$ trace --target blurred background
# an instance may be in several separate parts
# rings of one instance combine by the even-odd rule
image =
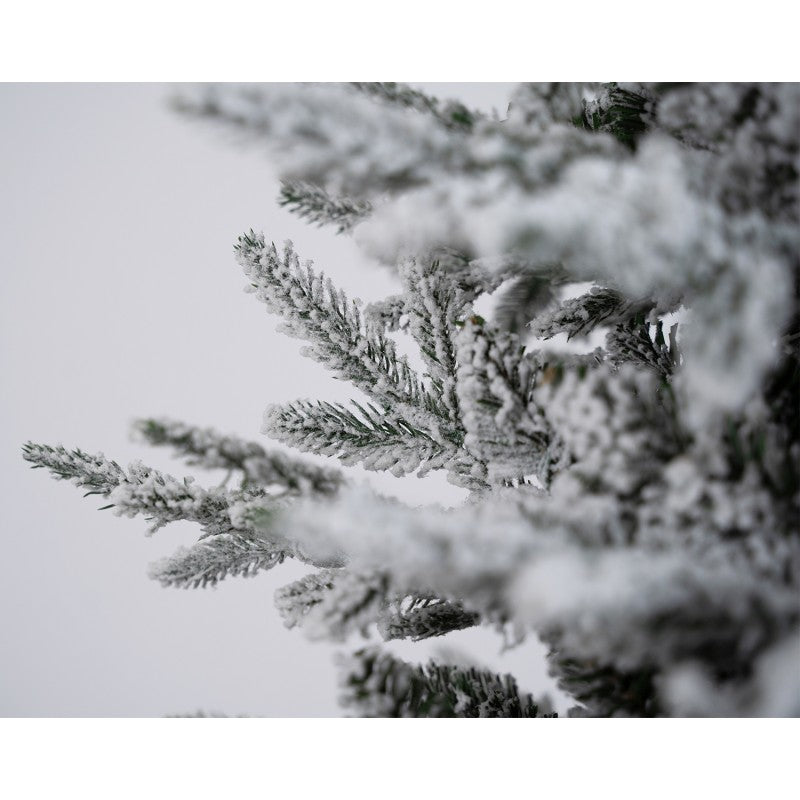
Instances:
[[[0,296],[0,469],[3,498],[2,545],[4,572],[0,587],[0,716],[157,716],[201,711],[259,716],[338,716],[335,652],[364,646],[360,639],[338,646],[307,641],[301,631],[286,631],[271,601],[274,589],[308,572],[304,565],[285,564],[254,578],[226,580],[213,590],[166,590],[146,577],[147,564],[198,538],[197,527],[179,522],[145,538],[146,523],[96,510],[104,502],[28,468],[19,451],[26,440],[99,451],[123,465],[137,458],[177,476],[194,473],[205,486],[219,479],[174,462],[167,453],[129,441],[129,421],[140,416],[168,416],[268,443],[258,432],[265,405],[301,398],[347,400],[355,393],[298,352],[303,343],[274,332],[279,320],[243,292],[244,281],[233,257],[233,242],[246,229],[262,230],[277,243],[292,238],[302,258],[310,258],[351,295],[369,302],[398,289],[392,274],[364,259],[351,240],[328,229],[309,228],[276,205],[278,183],[273,166],[256,146],[234,147],[216,132],[178,118],[167,107],[173,87],[156,84],[0,84],[0,233],[3,287]],[[390,650],[410,660],[423,661],[442,648],[515,675],[523,689],[556,697],[535,640],[502,653],[503,639],[490,629],[477,629],[418,644],[392,643]],[[355,477],[412,504],[460,502],[465,494],[438,475],[400,479],[353,469]],[[504,116],[512,84],[418,84],[428,91]]]

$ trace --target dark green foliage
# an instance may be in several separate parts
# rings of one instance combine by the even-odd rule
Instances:
[[[637,91],[627,88],[622,88],[616,83],[606,84],[604,94],[594,102],[586,104],[583,114],[575,119],[576,124],[590,130],[610,133],[621,142],[634,150],[638,139],[652,124],[653,97],[643,89]]]
[[[536,316],[530,326],[532,335],[545,339],[564,333],[568,339],[587,335],[600,326],[621,325],[638,316],[643,320],[643,315],[652,308],[653,303],[649,300],[631,301],[615,289],[594,287],[588,293],[566,300]]]
[[[343,692],[340,702],[362,716],[375,717],[520,717],[557,716],[546,712],[542,713],[530,694],[521,694],[512,675],[503,676],[473,668],[464,669],[459,667],[438,665],[432,662],[423,667],[415,666],[374,649],[357,651],[346,663],[347,671],[342,682]]]
[[[379,630],[384,640],[407,639],[418,641],[475,626],[480,623],[480,617],[477,613],[465,610],[461,603],[446,601],[424,597],[415,597],[407,604],[399,605],[384,612],[379,621]]]
[[[660,714],[654,684],[654,671],[645,669],[631,672],[621,672],[612,667],[585,660],[571,659],[554,652],[549,657],[551,672],[558,680],[559,687],[583,705],[570,710],[569,716],[609,717],[614,716],[637,717],[654,717]]]
[[[606,335],[606,348],[610,361],[615,364],[630,362],[646,368],[653,369],[665,378],[669,378],[680,362],[680,356],[677,344],[677,324],[672,326],[667,339],[663,335],[663,323],[659,320],[654,327],[644,320],[640,314],[625,323],[616,326]],[[655,332],[650,334],[655,326]]]

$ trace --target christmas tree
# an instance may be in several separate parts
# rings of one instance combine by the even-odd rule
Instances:
[[[286,624],[317,638],[427,639],[481,624],[545,641],[552,673],[576,703],[570,714],[595,716],[800,715],[800,373],[800,258],[798,219],[800,88],[787,84],[525,84],[512,95],[506,119],[491,117],[402,85],[203,87],[178,99],[177,111],[263,146],[279,160],[283,181],[279,202],[308,221],[354,239],[375,261],[397,272],[404,291],[369,306],[348,298],[293,248],[251,230],[234,247],[250,292],[281,320],[284,332],[308,342],[304,352],[356,390],[350,405],[307,399],[266,409],[262,433],[301,452],[337,458],[344,470],[170,419],[139,419],[134,431],[149,444],[170,447],[197,467],[229,470],[239,485],[207,488],[135,463],[126,469],[100,455],[28,443],[23,457],[104,500],[119,515],[146,517],[152,532],[177,519],[200,524],[200,541],[152,567],[152,576],[166,586],[198,588],[298,559],[309,566],[309,575],[277,591],[276,605]],[[548,703],[520,691],[513,677],[448,663],[407,664],[372,644],[342,660],[342,702],[351,714],[371,716],[549,716]],[[410,507],[358,484],[345,468],[356,464],[404,477],[441,470],[470,497],[458,508]]]

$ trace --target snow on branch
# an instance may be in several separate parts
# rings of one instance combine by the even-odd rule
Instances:
[[[232,436],[222,435],[210,428],[199,428],[175,420],[146,418],[134,421],[133,432],[149,444],[159,446],[171,446],[176,454],[186,457],[188,464],[211,469],[222,469],[241,472],[245,482],[259,487],[278,486],[289,492],[302,493],[308,491],[331,495],[342,485],[345,477],[336,469],[317,466],[277,451],[267,451],[261,445]]]
[[[468,109],[465,105],[455,100],[443,101],[405,84],[390,82],[352,83],[356,89],[386,104],[394,104],[423,113],[432,115],[447,128],[458,130],[470,131],[478,120],[482,119],[484,115],[479,112]]]
[[[290,335],[308,341],[304,351],[369,399],[347,404],[301,401],[266,409],[263,432],[297,449],[401,476],[446,470],[451,481],[471,491],[461,506],[413,508],[346,481],[339,472],[305,464],[239,439],[165,420],[140,420],[136,429],[150,444],[168,444],[193,464],[241,473],[242,490],[204,489],[135,463],[126,470],[98,455],[28,444],[25,459],[108,500],[120,514],[145,514],[156,528],[179,518],[200,523],[205,538],[154,567],[153,576],[167,585],[202,586],[267,569],[292,556],[318,570],[276,592],[276,604],[288,627],[302,627],[309,636],[341,641],[358,632],[417,641],[486,622],[537,635],[548,647],[552,673],[578,704],[570,715],[796,714],[800,565],[800,276],[798,213],[800,161],[800,88],[790,84],[525,84],[513,94],[507,120],[481,115],[400,84],[210,87],[183,101],[182,109],[268,147],[280,164],[283,203],[309,222],[333,224],[398,274],[403,292],[361,309],[287,246],[281,252],[260,233],[241,236],[235,252],[251,288]],[[346,664],[342,697],[351,710],[369,716],[537,716],[547,712],[505,675],[432,664],[421,668],[367,649]],[[584,337],[603,328],[606,346],[589,353],[536,339]],[[421,350],[419,374],[400,353],[406,333]],[[564,288],[588,281],[594,289],[562,301]],[[679,310],[681,327],[666,328],[665,315]]]
[[[111,501],[105,508],[113,508],[116,515],[132,517],[141,515],[153,522],[148,532],[152,533],[173,521],[186,520],[199,523],[207,536],[228,532],[233,529],[227,511],[234,500],[255,497],[255,492],[231,492],[220,489],[204,489],[195,483],[193,478],[176,479],[138,462],[129,465],[127,472],[101,455],[90,456],[79,450],[69,451],[64,448],[30,444],[24,447],[24,457],[36,467],[47,468],[57,478],[70,480],[78,487],[91,489],[87,494],[101,494]]]
[[[516,496],[446,510],[434,507],[413,509],[355,486],[341,494],[338,500],[321,506],[314,502],[299,502],[286,509],[279,518],[304,550],[317,561],[346,553],[349,568],[358,572],[382,571],[391,566],[392,584],[406,592],[411,588],[420,596],[457,599],[471,598],[470,608],[491,615],[492,611],[505,608],[504,591],[510,573],[531,557],[531,553],[551,543],[550,537],[538,538],[533,534],[529,521],[520,509],[520,498]],[[540,493],[528,486],[531,495],[538,497]]]
[[[309,262],[302,266],[291,244],[287,243],[281,257],[273,244],[267,245],[263,235],[250,234],[240,237],[237,247],[237,258],[258,297],[270,311],[283,317],[282,332],[311,342],[306,354],[321,362],[339,378],[350,382],[378,402],[392,407],[417,428],[429,431],[440,440],[459,440],[440,398],[423,384],[404,359],[398,356],[393,342],[380,333],[365,330],[358,305],[348,301],[343,292],[314,273]]]
[[[106,496],[126,478],[125,472],[116,462],[106,459],[102,453],[91,455],[77,448],[71,451],[60,445],[55,447],[28,442],[23,447],[23,458],[32,464],[32,469],[47,468],[57,480],[71,480],[77,487],[89,490],[85,496],[96,494]]]
[[[483,485],[483,468],[463,445],[465,431],[456,413],[452,374],[444,384],[431,377],[427,383],[410,368],[406,359],[397,355],[395,343],[383,332],[363,323],[359,306],[313,272],[309,263],[302,267],[289,243],[282,256],[259,235],[241,236],[237,254],[249,280],[268,309],[283,316],[282,330],[292,336],[305,338],[310,344],[305,353],[326,365],[339,378],[349,381],[375,401],[371,410],[358,405],[358,416],[340,406],[297,404],[267,413],[264,429],[290,443],[305,442],[304,448],[324,448],[323,452],[339,455],[350,463],[362,462],[369,468],[390,468],[398,474],[446,466],[451,482],[466,486]],[[415,329],[423,344],[434,348],[427,357],[450,359],[450,314],[444,314],[434,343],[433,328],[416,324]],[[399,445],[399,450],[390,451],[389,444]],[[457,281],[458,292],[466,291]]]
[[[457,341],[458,373],[457,389],[467,435],[464,446],[487,468],[488,480],[494,482],[520,480],[531,474],[544,483],[548,482],[551,463],[556,459],[559,447],[542,412],[533,401],[533,390],[536,379],[536,365],[524,357],[524,348],[515,334],[492,329],[480,317],[474,316],[464,322]]]
[[[532,336],[547,339],[562,333],[566,334],[568,339],[578,336],[585,336],[599,326],[621,324],[636,314],[650,310],[652,302],[636,302],[628,300],[617,291],[595,286],[589,292],[578,297],[566,300],[549,309],[544,310],[535,317],[528,328]]]
[[[176,102],[177,110],[190,116],[218,124],[238,137],[259,142],[280,155],[281,178],[300,180],[324,187],[335,193],[365,199],[372,193],[414,185],[428,180],[426,165],[440,161],[460,160],[458,142],[469,134],[445,126],[437,116],[416,111],[400,103],[376,102],[369,94],[345,85],[298,85],[273,84],[265,86],[208,86],[193,92],[185,92]]]
[[[265,144],[280,158],[281,178],[305,181],[354,198],[368,199],[387,192],[393,194],[424,185],[433,185],[446,176],[475,175],[510,181],[514,185],[530,186],[551,180],[553,169],[561,166],[576,153],[624,153],[624,148],[611,137],[585,131],[573,124],[583,114],[582,94],[568,91],[565,100],[544,99],[541,108],[559,109],[550,115],[545,126],[552,140],[542,142],[543,128],[527,124],[527,115],[511,113],[508,122],[482,117],[457,106],[429,104],[403,90],[362,87],[361,92],[342,85],[212,86],[181,96],[175,107],[185,114],[217,124],[239,136]],[[570,118],[565,118],[561,110],[565,102],[570,106]],[[531,146],[539,142],[543,147],[531,157]],[[448,115],[451,123],[470,120],[469,124],[447,124]],[[560,141],[554,149],[552,138]]]
[[[558,466],[572,465],[569,471],[561,471],[559,479],[578,479],[591,493],[629,496],[650,479],[656,479],[665,461],[682,453],[688,438],[675,407],[673,395],[662,387],[655,372],[637,370],[630,363],[615,369],[604,363],[596,366],[562,369],[557,366],[545,370],[545,377],[534,390],[534,400],[545,412],[554,437],[563,449]]]
[[[548,654],[549,674],[556,679],[559,687],[580,704],[569,709],[568,717],[655,717],[663,715],[664,710],[659,700],[655,684],[656,670],[645,668],[624,672],[609,665],[600,663],[595,659],[583,659],[560,653],[556,648]]]
[[[257,535],[249,535],[245,532],[234,531],[203,540],[189,547],[181,547],[174,554],[151,565],[149,572],[151,578],[158,581],[164,586],[182,588],[195,588],[215,585],[226,577],[244,576],[249,577],[261,571],[270,569],[295,554],[293,550]]]
[[[387,601],[388,579],[385,573],[375,571],[359,572],[346,569],[333,570],[327,569],[307,576],[278,590],[275,595],[275,603],[287,627],[302,626],[307,636],[312,639],[322,638],[341,641],[356,631],[366,636],[368,627],[375,623]]]
[[[418,641],[447,634],[454,631],[472,627],[480,623],[480,614],[465,609],[463,603],[422,596],[412,596],[396,600],[385,609],[378,621],[378,630],[384,640],[407,639]]]
[[[477,613],[466,611],[461,604],[395,587],[388,572],[379,570],[357,571],[346,568],[320,570],[277,590],[275,596],[275,603],[287,627],[302,627],[309,638],[343,641],[352,633],[358,632],[365,636],[373,625],[377,624],[377,629],[384,640],[399,639],[421,640],[476,625],[481,620]]]
[[[437,258],[418,259],[411,257],[400,264],[399,271],[405,292],[405,310],[408,316],[408,331],[417,343],[431,379],[452,421],[460,427],[460,414],[456,392],[456,358],[455,347],[456,323],[468,302],[467,298],[454,279],[442,270]]]
[[[23,450],[23,456],[37,468],[48,468],[56,478],[70,480],[81,488],[89,488],[87,495],[99,494],[111,501],[104,509],[112,507],[118,516],[144,516],[151,524],[148,533],[152,533],[172,522],[183,520],[198,523],[203,531],[200,542],[188,548],[180,548],[176,553],[153,566],[151,576],[166,586],[193,587],[213,585],[228,575],[251,575],[274,566],[290,557],[322,567],[340,562],[334,558],[316,560],[309,558],[303,549],[276,532],[276,500],[268,497],[259,488],[230,491],[219,488],[206,490],[197,485],[192,477],[179,480],[137,462],[129,465],[127,472],[101,455],[91,456],[79,450],[69,451],[64,448],[28,443]],[[255,531],[236,514],[239,506],[253,504],[257,499],[259,531]],[[199,447],[200,456],[208,452]]]
[[[431,662],[424,666],[415,666],[374,649],[364,649],[341,661],[341,704],[364,717],[513,717],[522,718],[555,716],[550,710],[548,703],[537,703],[530,694],[521,693],[511,675],[500,675],[472,668],[441,665]]]
[[[663,324],[659,319],[654,326],[647,322],[643,322],[641,318],[633,318],[628,323],[615,326],[606,336],[606,349],[610,363],[619,364],[630,362],[654,370],[665,378],[669,378],[680,363],[680,357],[677,341],[677,323],[670,328],[668,341],[664,336]]]
[[[768,648],[775,636],[785,635],[791,630],[792,609],[796,607],[796,597],[790,587],[766,586],[734,560],[718,561],[695,553],[693,559],[680,552],[666,553],[636,548],[625,548],[592,553],[568,550],[539,558],[519,574],[514,603],[520,618],[535,627],[546,641],[575,658],[594,661],[627,673],[712,656],[720,666],[734,674]],[[727,548],[720,542],[716,557],[723,556]]]
[[[583,113],[579,123],[591,131],[611,133],[616,139],[634,149],[641,135],[655,127],[655,113],[658,101],[658,86],[632,83],[624,84],[611,83],[603,86],[584,105]]]
[[[302,181],[282,181],[278,204],[286,207],[292,212],[309,223],[321,226],[328,224],[336,226],[338,234],[347,232],[372,212],[372,206],[368,201],[351,199],[345,196],[334,196],[321,187]]]
[[[423,430],[419,430],[398,415],[383,412],[371,405],[364,406],[353,401],[355,412],[340,404],[298,401],[286,405],[269,407],[265,412],[262,432],[281,442],[305,452],[337,457],[343,465],[361,464],[367,470],[388,470],[397,477],[416,472],[421,477],[432,469],[446,468],[455,451],[451,445],[439,442]]]

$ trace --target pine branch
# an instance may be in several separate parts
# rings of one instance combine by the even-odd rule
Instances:
[[[541,127],[529,125],[527,103],[514,99],[508,121],[480,116],[458,104],[442,104],[415,91],[378,84],[361,85],[361,92],[341,85],[290,86],[273,84],[266,86],[208,86],[198,92],[187,92],[175,102],[175,109],[188,116],[213,123],[243,139],[265,144],[280,158],[281,178],[307,182],[337,194],[368,200],[380,195],[392,196],[424,186],[439,186],[446,179],[491,175],[508,179],[512,184],[527,188],[555,177],[554,172],[578,155],[622,152],[622,146],[608,137],[599,137],[571,125],[571,119],[582,112],[581,90],[568,89],[570,112],[557,134],[560,141],[554,150],[551,142],[543,141]],[[548,110],[563,103],[546,98],[543,104]],[[531,158],[530,149],[540,143],[543,149]]]
[[[441,399],[424,386],[405,359],[398,357],[394,343],[382,334],[364,329],[359,308],[320,276],[315,275],[308,262],[302,269],[298,257],[288,242],[281,258],[274,245],[267,246],[263,235],[251,233],[240,237],[237,249],[238,260],[262,302],[274,313],[280,314],[284,320],[282,330],[289,335],[307,340],[311,343],[306,353],[328,367],[338,378],[349,381],[386,409],[390,408],[416,429],[424,431],[441,444],[459,445],[462,437],[450,421],[448,412]]]
[[[199,523],[205,538],[154,567],[153,576],[169,586],[197,587],[270,568],[291,556],[320,570],[277,592],[276,602],[288,626],[336,639],[375,629],[386,639],[422,639],[487,621],[535,631],[552,649],[550,661],[562,687],[584,705],[574,715],[796,712],[800,503],[798,494],[800,283],[798,232],[800,89],[794,84],[525,84],[514,93],[507,121],[481,116],[400,84],[216,87],[183,109],[270,149],[285,179],[281,201],[302,218],[346,231],[358,223],[358,239],[377,259],[398,265],[404,293],[362,311],[288,249],[282,254],[254,233],[239,239],[238,258],[260,300],[284,318],[286,332],[311,342],[306,351],[371,398],[354,406],[301,402],[267,410],[265,429],[295,447],[402,475],[446,468],[452,481],[476,491],[456,509],[411,508],[346,483],[340,473],[306,465],[239,439],[158,419],[137,423],[146,440],[172,446],[192,463],[242,473],[242,491],[207,490],[136,463],[126,470],[101,456],[28,443],[24,458],[108,502],[119,514],[149,516],[154,529],[181,518]],[[371,716],[534,716],[540,712],[508,676],[435,665],[416,667],[370,649],[356,654],[343,686],[350,707]],[[534,336],[573,338],[607,327],[606,349],[579,355],[525,350],[518,334],[529,323]],[[408,331],[420,346],[425,374],[415,374],[388,334]],[[470,309],[477,295],[498,290],[495,324],[488,325]],[[667,340],[658,317],[684,304],[691,322]],[[558,286],[591,280],[595,290],[552,307]]]
[[[459,364],[458,381],[458,396],[464,412],[463,420],[467,433],[464,446],[480,461],[486,464],[490,482],[520,479],[527,475],[536,475],[538,479],[547,482],[551,457],[550,449],[551,443],[549,427],[541,411],[533,402],[535,372],[530,361],[524,358],[524,349],[515,335],[490,329],[481,318],[474,317],[465,321],[457,343]]]
[[[392,104],[431,115],[447,128],[467,132],[471,131],[477,121],[485,117],[480,113],[469,109],[460,102],[451,100],[444,102],[402,83],[384,82],[373,82],[371,83],[353,83],[352,86],[367,95],[388,104]]]
[[[662,390],[662,382],[653,371],[636,370],[631,364],[624,364],[615,369],[606,362],[592,365],[590,357],[585,363],[572,366],[555,363],[545,365],[534,393],[536,405],[546,409],[547,421],[553,432],[553,439],[561,446],[560,467],[571,464],[570,474],[581,482],[584,491],[599,495],[609,494],[618,498],[634,499],[639,490],[651,481],[657,481],[666,463],[683,452],[687,445],[687,435],[677,414],[670,390]]]
[[[327,594],[334,587],[337,576],[343,571],[338,569],[324,569],[309,574],[298,580],[277,589],[274,596],[274,603],[287,628],[302,626],[305,618],[312,609],[324,601]]]
[[[367,470],[388,470],[397,476],[416,472],[422,477],[432,469],[446,468],[455,451],[453,447],[436,441],[425,431],[416,429],[408,422],[395,414],[383,412],[372,405],[363,406],[352,401],[358,413],[354,413],[342,405],[322,402],[297,401],[283,406],[272,406],[265,412],[263,432],[276,440],[305,452],[337,457],[344,465],[360,464]]]
[[[657,321],[655,335],[651,337],[651,324],[643,321],[638,316],[627,323],[615,327],[606,335],[606,349],[609,361],[617,365],[630,362],[653,370],[667,380],[680,363],[680,356],[677,344],[677,325],[673,325],[669,334],[669,343],[665,339],[663,333],[663,322]]]
[[[654,671],[692,661],[714,663],[719,678],[739,679],[748,674],[749,667],[772,643],[793,630],[798,609],[796,590],[753,573],[751,557],[740,544],[713,535],[700,546],[664,548],[648,547],[612,547],[594,553],[577,551],[543,558],[520,577],[517,609],[562,656],[581,662],[593,662],[600,668],[611,667],[624,674]]]
[[[795,229],[800,201],[800,169],[798,162],[797,110],[800,94],[797,83],[743,83],[672,84],[658,85],[660,97],[656,110],[658,126],[689,147],[715,156],[703,159],[703,184],[729,214],[760,213],[771,219],[785,223]]]
[[[564,301],[554,308],[541,313],[534,318],[529,327],[532,335],[546,340],[561,333],[566,333],[568,339],[578,336],[586,336],[598,326],[622,324],[635,316],[649,311],[654,304],[650,301],[631,301],[615,290],[598,287],[594,287],[586,294]]]
[[[634,149],[639,138],[655,125],[655,111],[657,96],[653,86],[642,84],[624,84],[610,83],[605,85],[597,98],[585,104],[582,117],[576,122],[589,130],[609,133],[628,147]]]
[[[307,182],[335,193],[368,200],[372,195],[401,190],[427,181],[432,161],[447,162],[459,158],[460,144],[469,136],[463,127],[443,125],[441,117],[430,113],[410,113],[407,107],[396,102],[376,103],[373,98],[346,85],[289,85],[281,84],[236,86],[227,84],[186,91],[174,103],[175,109],[186,116],[211,123],[243,140],[266,144],[280,157],[281,178]],[[454,107],[453,114],[457,119],[459,111]]]
[[[443,270],[438,259],[427,260],[408,258],[398,266],[405,293],[405,308],[409,321],[408,329],[418,345],[437,394],[441,398],[453,424],[462,429],[461,417],[456,390],[456,373],[457,367],[455,347],[456,321],[467,304],[467,296],[461,291],[453,277]]]
[[[123,481],[127,479],[125,472],[116,462],[106,459],[102,453],[93,455],[88,454],[79,449],[69,451],[61,445],[54,447],[27,442],[23,447],[23,458],[32,464],[32,469],[47,468],[57,480],[70,480],[79,488],[90,489],[85,496],[96,494],[106,496]]]
[[[465,611],[460,603],[450,602],[433,597],[407,593],[393,588],[388,572],[384,570],[356,571],[346,568],[320,570],[277,590],[275,596],[275,603],[288,628],[303,627],[309,638],[343,640],[354,631],[366,636],[368,627],[376,623],[380,634],[385,639],[411,639],[415,641],[444,634],[479,624],[479,615]]]
[[[530,492],[537,497],[540,504],[546,504],[546,494],[531,489],[477,497],[473,503],[446,510],[436,507],[411,508],[354,486],[322,506],[309,500],[287,507],[282,522],[300,544],[317,558],[339,553],[347,553],[349,568],[358,571],[389,570],[397,601],[411,595],[433,599],[470,599],[470,608],[488,617],[507,608],[504,592],[509,576],[548,543],[550,534],[561,535],[558,519],[563,509],[559,505],[541,527],[543,536],[531,535],[540,528],[533,525],[522,503]],[[578,508],[575,513],[587,524],[587,519]]]
[[[551,675],[557,679],[560,688],[583,705],[569,710],[569,717],[633,717],[642,718],[660,716],[662,711],[659,706],[654,684],[655,672],[652,668],[626,672],[593,661],[570,658],[553,651],[548,656]]]
[[[461,312],[480,295],[493,292],[505,280],[521,268],[516,259],[480,259],[471,261],[462,253],[444,248],[438,248],[434,252],[403,259],[398,264],[401,280],[404,280],[404,292],[366,306],[364,313],[367,325],[384,332],[409,331],[411,313],[417,309],[419,289],[415,288],[417,279],[421,277],[430,283],[429,291],[439,295],[447,307],[447,313],[450,324],[462,316]],[[441,316],[441,310],[437,308],[434,314]],[[427,348],[432,352],[436,350],[435,346]]]
[[[475,612],[465,610],[462,604],[429,597],[411,596],[390,604],[385,610],[378,621],[378,630],[384,640],[407,639],[418,641],[447,634],[453,631],[469,628],[479,624],[480,616]]]
[[[116,515],[130,517],[143,516],[152,523],[147,533],[151,534],[169,523],[182,520],[198,523],[203,531],[200,542],[188,548],[184,548],[153,566],[151,576],[165,585],[183,587],[213,585],[228,575],[251,575],[258,571],[268,569],[290,557],[319,566],[337,564],[335,559],[310,559],[303,549],[275,532],[275,503],[258,490],[226,491],[218,488],[205,491],[190,478],[180,481],[137,462],[130,465],[127,472],[101,455],[89,455],[79,450],[69,451],[64,448],[28,443],[23,449],[24,458],[32,463],[34,468],[48,468],[57,479],[70,480],[81,488],[89,488],[87,495],[101,495],[112,501],[102,509],[113,508]],[[257,498],[259,530],[254,531],[238,509],[242,506],[249,507]]]
[[[199,542],[187,548],[181,547],[172,555],[152,565],[149,573],[151,578],[158,581],[165,587],[190,588],[213,586],[228,576],[239,576],[250,577],[261,571],[269,569],[296,555],[294,548],[281,546],[257,535],[238,531],[227,534],[217,535]]]
[[[531,695],[521,693],[511,675],[500,676],[486,671],[439,665],[432,662],[423,667],[414,666],[374,649],[365,649],[343,661],[342,705],[355,710],[359,716],[372,717],[523,717],[556,716],[538,706]]]
[[[688,470],[689,460],[663,458],[652,426],[630,429],[621,408],[619,426],[592,425],[595,414],[586,397],[565,384],[578,408],[586,409],[585,431],[576,430],[569,442],[583,458],[555,478],[551,493],[507,490],[492,499],[443,513],[433,509],[415,510],[383,502],[370,503],[364,495],[291,514],[291,528],[299,540],[324,552],[334,544],[349,553],[351,569],[388,570],[397,586],[432,586],[442,597],[463,597],[486,618],[502,617],[531,627],[577,660],[591,659],[627,673],[696,658],[716,665],[727,674],[737,675],[777,636],[785,635],[797,612],[796,583],[784,583],[798,557],[797,536],[781,530],[749,540],[742,532],[752,518],[764,519],[764,531],[774,527],[768,508],[752,507],[753,488],[731,486],[726,494]],[[673,483],[667,495],[644,493],[641,486],[667,471]],[[759,571],[755,573],[751,548],[759,548]],[[698,509],[691,492],[706,498]],[[631,391],[622,389],[618,398],[630,397]],[[595,430],[596,442],[585,434]]]
[[[263,487],[277,485],[292,493],[313,492],[323,494],[334,494],[344,482],[344,476],[336,470],[311,464],[277,451],[267,451],[257,443],[249,442],[233,436],[224,436],[209,428],[200,428],[172,420],[162,419],[141,419],[134,422],[133,431],[149,444],[159,446],[171,446],[176,454],[186,458],[188,464],[211,469],[235,470],[241,472],[245,483]]]
[[[374,302],[367,305],[364,310],[364,319],[367,330],[374,331],[378,333],[387,333],[408,330],[408,319],[406,313],[406,304],[404,295],[391,295],[383,300]]]
[[[230,521],[229,510],[233,503],[258,496],[256,492],[230,492],[219,489],[206,490],[198,486],[191,477],[180,481],[138,462],[131,464],[126,472],[115,463],[104,458],[101,454],[90,456],[79,450],[68,451],[64,448],[28,443],[23,449],[23,457],[37,468],[42,467],[49,469],[56,479],[69,479],[78,487],[91,489],[86,495],[100,494],[111,501],[105,508],[114,508],[116,515],[132,517],[140,515],[153,522],[148,532],[153,533],[170,522],[184,520],[199,523],[207,536],[231,532],[234,528]]]
[[[346,569],[332,570],[328,569],[309,575],[276,591],[275,602],[287,628],[302,626],[309,638],[342,641],[356,631],[366,636],[368,627],[376,622],[387,602],[388,578],[384,572],[356,572]]]
[[[370,202],[342,196],[334,196],[321,187],[302,181],[286,181],[282,181],[278,203],[293,213],[312,224],[320,226],[329,224],[337,226],[337,233],[346,233],[372,212],[372,206]]]
[[[579,121],[586,102],[585,95],[594,93],[600,88],[600,84],[571,83],[567,82],[526,82],[518,85],[510,99],[508,119],[512,126],[525,128],[540,133],[555,125],[574,125]]]

